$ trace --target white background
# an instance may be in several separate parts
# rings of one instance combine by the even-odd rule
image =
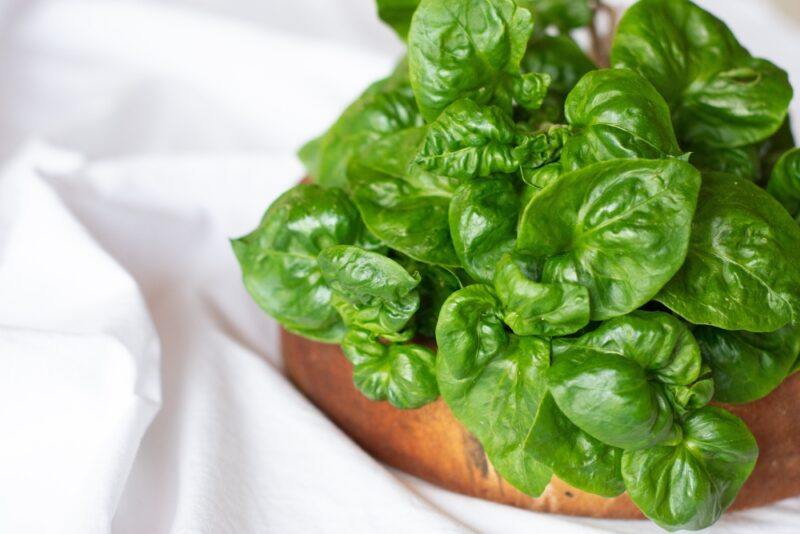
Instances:
[[[227,239],[252,229],[268,203],[303,174],[293,153],[299,144],[323,130],[365,85],[389,71],[402,49],[392,33],[376,20],[371,0],[208,0],[161,2],[115,0],[37,1],[0,2],[0,433],[0,533],[151,533],[547,531],[655,532],[650,523],[601,521],[536,514],[452,494],[386,469],[366,455],[291,387],[282,375],[274,325],[245,295]],[[702,3],[727,20],[744,44],[789,70],[796,87],[800,87],[800,24],[765,1],[708,0]],[[800,521],[800,498],[763,509],[727,515],[713,530],[720,532],[793,532]],[[781,0],[784,9],[798,9],[793,0]]]

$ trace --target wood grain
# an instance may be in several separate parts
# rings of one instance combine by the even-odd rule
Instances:
[[[395,409],[387,403],[369,401],[356,390],[352,382],[352,369],[337,346],[313,342],[282,330],[282,349],[288,375],[301,391],[371,455],[387,464],[456,492],[522,508],[555,513],[607,518],[641,518],[641,514],[626,495],[608,499],[577,490],[554,477],[541,497],[531,499],[505,482],[491,467],[479,442],[457,422],[441,399],[418,410],[406,411]],[[796,374],[765,399],[745,405],[726,407],[744,419],[757,439],[760,450],[759,460],[751,477],[744,486],[733,506],[737,509],[759,506],[800,494],[800,374]]]

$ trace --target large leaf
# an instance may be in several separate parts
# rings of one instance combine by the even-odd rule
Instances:
[[[731,503],[754,467],[758,454],[757,444],[747,427],[740,419],[717,407],[705,407],[691,414],[682,424],[683,438],[680,443],[670,446],[659,446],[648,449],[624,452],[622,460],[622,473],[628,494],[645,515],[667,530],[691,529],[696,530],[707,527],[714,523]]]
[[[558,406],[575,425],[606,444],[627,449],[641,448],[675,440],[680,434],[675,425],[675,398],[668,394],[669,388],[693,385],[701,376],[702,365],[699,347],[687,327],[673,316],[665,313],[637,311],[605,322],[595,330],[575,339],[560,339],[553,342],[553,362],[548,374],[550,390]]]
[[[506,332],[501,319],[500,304],[487,285],[471,285],[452,294],[442,308],[436,334],[438,350],[437,377],[442,396],[458,420],[479,439],[496,470],[510,483],[527,494],[537,496],[544,490],[551,477],[550,469],[536,461],[526,449],[526,442],[530,435],[538,408],[546,392],[544,374],[549,362],[549,343],[544,339],[533,337],[520,337]]]
[[[566,119],[575,131],[563,148],[561,162],[565,170],[573,170],[595,162],[621,158],[646,158],[657,159],[681,154],[672,126],[669,109],[661,96],[646,79],[630,69],[604,69],[588,72],[567,96],[565,107]]]
[[[741,403],[752,402],[765,396],[775,389],[786,377],[800,354],[800,328],[796,325],[789,325],[775,332],[761,333],[724,330],[708,326],[700,326],[693,331],[700,346],[703,356],[711,365],[715,386],[715,399],[726,403]]]
[[[537,273],[539,283],[578,283],[589,290],[592,320],[600,320],[628,313],[650,300],[679,269],[685,259],[700,180],[699,173],[689,164],[676,160],[615,160],[595,164],[562,176],[532,198],[521,217],[516,250],[527,262],[532,273]]]
[[[778,160],[772,170],[767,187],[767,191],[783,205],[792,216],[800,220],[800,148],[794,148],[784,153]]]
[[[549,393],[541,402],[535,423],[528,442],[528,448],[535,459],[552,469],[556,476],[562,480],[581,490],[607,497],[613,497],[625,491],[620,469],[622,450],[605,444],[575,426],[560,410]]]
[[[457,2],[450,0],[422,0],[414,16],[409,33],[409,64],[411,83],[420,109],[426,120],[432,121],[451,103],[466,97],[482,104],[494,102],[510,104],[510,86],[519,74],[519,65],[533,28],[531,13],[511,0],[465,0]]]
[[[703,177],[697,212],[694,219],[690,247],[685,263],[679,272],[659,294],[657,299],[682,317],[695,324],[706,324],[729,330],[744,330],[756,332],[774,331],[792,321],[800,320],[800,271],[797,267],[800,256],[800,227],[769,194],[749,181],[715,173],[706,173]]]
[[[511,181],[503,177],[488,179],[479,179],[466,182],[454,194],[449,210],[450,230],[455,250],[464,268],[471,277],[487,284],[492,282],[497,264],[503,254],[513,249],[519,208],[519,198]]]
[[[629,9],[619,23],[612,49],[612,66],[635,69],[646,77],[664,97],[671,108],[676,130],[681,141],[694,146],[733,147],[751,144],[765,139],[778,130],[786,116],[792,92],[786,73],[768,61],[753,57],[739,43],[723,22],[687,0],[641,0]]]
[[[232,245],[241,266],[245,287],[259,306],[291,330],[312,338],[333,343],[340,340],[345,327],[331,301],[332,293],[318,266],[317,257],[322,250],[332,245],[357,243],[365,231],[356,209],[343,192],[337,189],[327,190],[315,185],[299,185],[280,196],[268,209],[258,227],[251,233],[233,241]]]

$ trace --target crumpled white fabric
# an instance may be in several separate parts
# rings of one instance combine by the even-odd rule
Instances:
[[[227,239],[252,229],[268,203],[303,174],[293,152],[300,143],[323,129],[364,86],[389,70],[401,49],[392,34],[375,20],[371,0],[190,1],[154,2],[127,0],[17,0],[0,5],[0,303],[0,533],[37,533],[464,532],[657,532],[651,523],[568,518],[519,510],[447,492],[384,467],[365,454],[296,391],[282,375],[275,325],[245,295]],[[723,15],[744,42],[788,69],[800,88],[800,41],[792,24],[748,0],[702,1]],[[791,499],[766,508],[729,514],[712,529],[720,533],[792,532],[800,520],[800,499]]]

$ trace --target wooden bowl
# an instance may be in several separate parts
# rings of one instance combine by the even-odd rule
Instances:
[[[352,368],[338,347],[308,340],[282,330],[282,349],[288,375],[301,391],[342,429],[374,457],[385,463],[450,490],[475,497],[528,509],[562,514],[609,518],[643,518],[626,494],[613,498],[603,498],[574,488],[554,477],[541,497],[531,498],[512,487],[499,476],[488,461],[480,444],[452,415],[445,403],[439,400],[420,409],[407,411],[397,409],[384,402],[369,401],[356,390],[352,381]],[[732,507],[738,509],[760,506],[800,494],[800,372],[788,379],[776,390],[764,399],[744,405],[724,406],[745,420],[758,442],[760,453],[754,472],[743,487]]]

